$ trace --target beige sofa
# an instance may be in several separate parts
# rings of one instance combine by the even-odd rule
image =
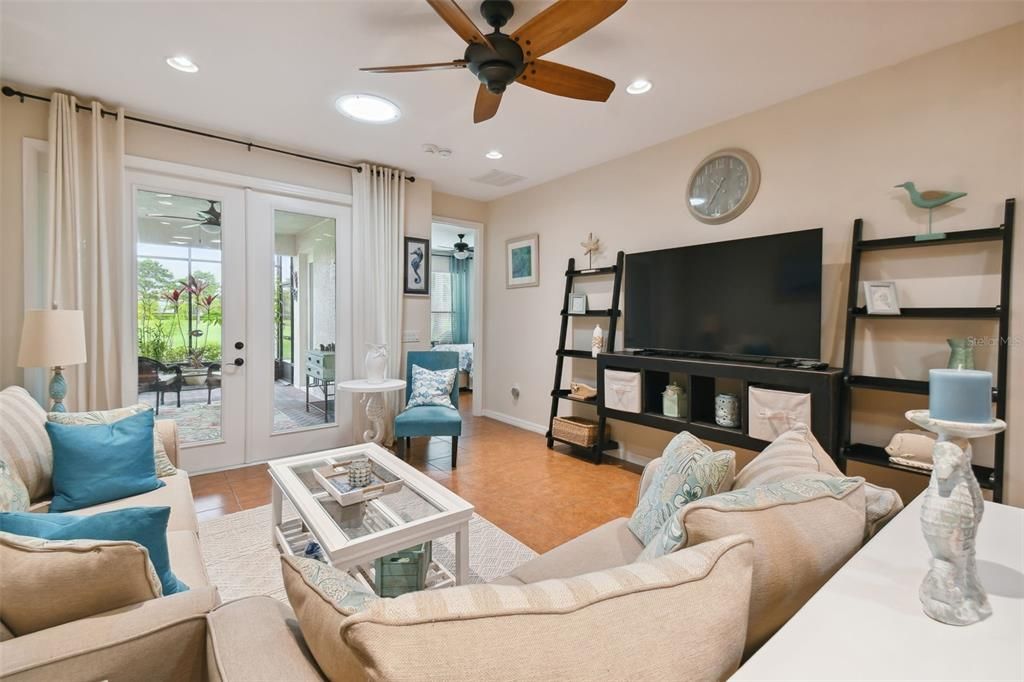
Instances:
[[[264,680],[316,681],[325,679],[302,635],[292,608],[270,597],[252,597],[221,605],[204,569],[197,533],[197,523],[186,472],[165,479],[166,488],[82,511],[88,513],[135,505],[171,505],[172,511],[168,537],[173,571],[192,588],[187,592],[151,600],[0,642],[0,679],[14,681],[59,680],[88,682],[106,680],[253,682]],[[764,533],[753,536],[753,577],[756,593],[758,581],[800,583],[784,586],[785,608],[781,613],[774,605],[755,607],[750,588],[744,595],[743,608],[752,610],[732,628],[739,631],[739,643],[733,642],[731,653],[710,654],[738,663],[740,645],[749,656],[751,637],[743,645],[744,629],[761,637],[781,626],[850,554],[848,548],[817,563],[812,578],[801,577],[798,564],[816,563],[806,559],[829,553],[803,538],[782,537],[781,542],[797,543],[792,566],[771,567],[781,571],[781,577],[766,574],[764,551],[781,541]],[[493,582],[494,586],[521,586],[613,570],[635,562],[644,548],[620,518],[610,522],[518,567],[510,575]],[[160,421],[160,435],[173,462],[178,452],[174,423]],[[863,515],[867,506],[862,489],[858,496],[848,495],[843,510]],[[378,612],[376,626],[383,630],[383,658],[392,657],[388,632],[396,632]],[[486,657],[489,646],[481,645],[458,654],[471,670],[472,659]],[[646,468],[638,490],[641,496],[661,463],[657,458]],[[416,637],[398,655],[416,659],[421,638]],[[356,654],[367,675],[372,674],[372,661],[365,652]],[[689,617],[698,624],[706,609],[701,607]],[[681,677],[704,678],[702,671],[687,671]],[[817,506],[807,508],[812,515],[830,514]],[[731,515],[748,523],[750,510]],[[448,679],[473,679],[472,675],[456,675],[451,670]],[[706,505],[701,514],[721,513]],[[37,502],[33,509],[45,511],[46,502]],[[668,655],[665,648],[644,656]],[[796,504],[779,508],[790,515]],[[861,545],[857,529],[853,552]],[[438,679],[445,679],[444,668],[437,668]],[[352,618],[366,626],[367,618],[357,616]],[[701,642],[704,647],[715,647],[717,642]],[[676,607],[686,613],[689,602]],[[486,623],[478,634],[485,640]],[[432,620],[418,626],[432,628]],[[555,612],[547,618],[563,618]],[[596,649],[587,655],[601,656]],[[512,614],[502,618],[523,618]]]
[[[88,515],[133,506],[167,506],[171,508],[167,536],[171,567],[177,577],[191,588],[188,592],[151,601],[92,618],[65,624],[0,642],[0,676],[4,679],[71,679],[68,675],[93,680],[117,678],[116,671],[144,670],[145,661],[153,656],[154,649],[140,650],[140,639],[147,631],[146,622],[158,629],[163,619],[152,614],[166,613],[180,619],[203,616],[218,604],[219,600],[206,572],[198,537],[198,526],[188,474],[179,469],[175,475],[163,477],[164,487],[147,493],[77,510],[76,514]],[[176,427],[174,421],[158,421],[157,429],[169,459],[177,465],[178,443]],[[116,664],[107,672],[87,673],[86,662],[94,658]],[[49,509],[49,499],[32,500],[30,511],[44,513]],[[157,636],[162,653],[169,644]]]

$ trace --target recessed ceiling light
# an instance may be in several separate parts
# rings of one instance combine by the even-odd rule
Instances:
[[[358,121],[379,124],[392,123],[400,118],[401,112],[398,106],[386,99],[374,95],[364,94],[348,94],[337,98],[335,105],[338,111],[348,117]]]
[[[161,205],[169,206],[173,206],[173,202],[164,200],[159,200],[161,201],[156,202]]]
[[[161,225],[171,225],[171,223],[167,221],[159,221]]]
[[[180,71],[188,73],[196,73],[200,68],[186,56],[179,55],[177,56],[169,57],[166,59],[166,63],[173,68]]]
[[[496,160],[503,158],[503,154],[498,150],[491,150],[485,154],[486,158]]]
[[[168,194],[159,194],[159,193],[155,196],[162,198],[170,198],[174,195]]]
[[[187,236],[176,235],[172,238],[179,240],[183,240],[190,241],[194,238]]]
[[[626,89],[627,93],[635,95],[646,93],[652,89],[653,85],[651,81],[644,79],[637,79],[628,85]]]
[[[218,244],[220,244],[222,240],[218,239],[213,239],[212,238],[211,243]]]

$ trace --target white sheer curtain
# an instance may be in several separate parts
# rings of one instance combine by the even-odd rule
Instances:
[[[49,131],[47,300],[59,308],[84,310],[86,333],[87,363],[66,370],[70,385],[66,401],[73,410],[107,409],[125,404],[130,387],[122,370],[122,362],[134,349],[134,340],[127,334],[132,292],[128,258],[132,243],[124,212],[124,111],[118,108],[115,116],[102,116],[102,104],[93,101],[87,112],[77,113],[78,100],[63,93],[53,93],[50,109]]]
[[[365,376],[364,359],[368,343],[386,344],[388,353],[388,377],[401,379],[402,355],[402,299],[403,245],[405,214],[405,172],[363,163],[361,172],[353,171],[353,326],[354,369],[357,379]],[[383,443],[393,443],[393,418],[404,399],[404,391],[385,394],[387,415]],[[365,427],[365,416],[357,409],[353,433],[360,433]]]

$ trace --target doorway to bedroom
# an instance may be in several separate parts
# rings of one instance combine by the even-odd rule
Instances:
[[[479,267],[480,230],[461,222],[436,219],[432,224],[430,246],[431,253],[430,270],[430,343],[433,350],[458,352],[459,358],[459,409],[466,416],[479,413],[479,372],[482,367],[478,351],[481,345],[479,336],[482,328],[480,316],[482,288]]]

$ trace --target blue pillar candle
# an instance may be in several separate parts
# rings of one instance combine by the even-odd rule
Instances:
[[[986,371],[966,370],[932,369],[929,373],[929,416],[933,419],[974,423],[987,423],[992,421],[992,374]]]

